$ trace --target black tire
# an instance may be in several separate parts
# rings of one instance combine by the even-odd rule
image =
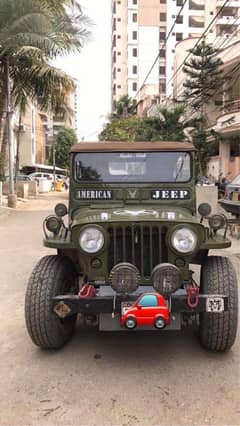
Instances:
[[[134,329],[136,327],[137,323],[134,317],[133,317],[130,316],[126,318],[125,323],[124,322],[125,328],[126,328],[130,330],[130,329]]]
[[[200,314],[200,325],[199,329],[200,335],[200,341],[203,347],[212,351],[228,351],[234,343],[236,337],[238,320],[238,299],[237,276],[232,264],[228,258],[224,257],[212,256],[206,258],[206,260],[201,269],[201,282],[200,286],[202,294],[222,294],[228,296],[228,311],[220,313],[211,313],[205,312]]]
[[[76,284],[77,274],[73,264],[69,258],[56,255],[43,257],[34,268],[29,280],[25,300],[25,315],[27,330],[33,342],[38,346],[45,349],[56,349],[62,347],[66,342],[70,340],[74,330],[77,315],[70,316],[62,320],[55,314],[52,308],[53,307],[52,298],[57,295],[77,292]]]
[[[166,324],[164,318],[162,317],[157,317],[154,322],[154,327],[159,330],[165,328]]]

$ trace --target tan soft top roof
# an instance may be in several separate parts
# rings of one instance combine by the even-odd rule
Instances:
[[[87,152],[134,152],[157,151],[195,151],[195,147],[191,143],[185,142],[162,141],[152,142],[130,142],[114,141],[110,142],[102,141],[100,142],[81,142],[72,146],[71,151],[72,153]]]

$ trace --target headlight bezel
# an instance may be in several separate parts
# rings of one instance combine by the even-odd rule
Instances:
[[[176,254],[183,256],[190,256],[196,252],[199,248],[200,240],[199,242],[198,234],[195,229],[191,225],[185,224],[181,225],[179,225],[173,228],[169,233],[168,237],[168,241],[169,245]],[[191,232],[195,237],[195,244],[192,250],[188,251],[180,251],[174,246],[173,241],[174,235],[179,231],[184,229],[186,229],[186,230]]]
[[[96,256],[96,254],[100,254],[106,247],[107,242],[106,233],[104,229],[101,226],[93,224],[94,225],[92,225],[89,224],[82,227],[81,228],[78,234],[78,245],[82,253],[89,256]],[[103,243],[101,247],[97,251],[93,252],[89,252],[85,250],[84,249],[80,244],[80,239],[83,233],[90,229],[94,229],[97,230],[102,233],[103,237]]]

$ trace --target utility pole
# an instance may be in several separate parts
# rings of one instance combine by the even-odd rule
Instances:
[[[6,62],[6,69],[7,91],[7,115],[8,137],[9,159],[9,184],[8,203],[8,207],[15,208],[16,208],[17,204],[17,197],[15,193],[14,182],[14,175],[13,171],[14,167],[14,163],[13,142],[13,112],[11,98],[10,76],[9,69],[9,61],[7,57]]]
[[[55,192],[56,186],[56,151],[55,142],[55,138],[53,135],[53,141],[52,145],[53,153],[53,188]]]

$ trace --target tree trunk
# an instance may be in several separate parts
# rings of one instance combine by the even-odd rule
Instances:
[[[20,105],[19,118],[17,134],[17,143],[16,154],[15,171],[15,181],[16,183],[18,173],[19,171],[19,165],[20,155],[19,157],[20,152],[20,148],[21,132],[21,127],[22,113],[22,109]]]
[[[0,122],[0,142],[1,146],[0,159],[0,176],[5,177],[6,166],[7,158],[8,134],[7,113],[7,77],[6,66],[7,66],[5,58],[2,58],[2,61],[4,69],[2,86],[0,106],[1,119]]]
[[[8,138],[8,127],[6,118],[5,118],[3,127],[2,128],[2,140],[1,144],[0,161],[0,177],[5,177],[5,174],[7,166],[7,156]]]

